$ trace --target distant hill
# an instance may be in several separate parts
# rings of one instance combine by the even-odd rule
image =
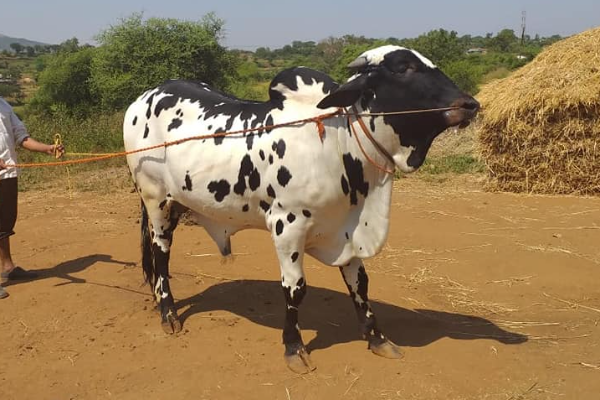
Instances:
[[[12,43],[18,43],[24,46],[47,45],[46,43],[39,42],[21,38],[17,38],[11,37],[1,34],[0,35],[0,51],[5,50],[12,50],[9,45]]]

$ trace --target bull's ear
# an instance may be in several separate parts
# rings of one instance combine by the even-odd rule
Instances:
[[[324,109],[332,107],[347,107],[355,103],[361,96],[367,85],[367,74],[362,74],[339,87],[324,98],[318,103],[317,108]]]

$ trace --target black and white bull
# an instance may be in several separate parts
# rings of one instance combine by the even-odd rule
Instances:
[[[202,82],[170,81],[145,93],[128,108],[124,121],[124,143],[128,151],[198,135],[269,126],[311,117],[354,105],[360,113],[385,113],[401,111],[453,107],[449,110],[427,113],[379,115],[365,118],[367,129],[374,139],[367,140],[357,118],[340,115],[323,120],[324,130],[320,137],[316,124],[310,122],[245,134],[188,141],[180,144],[129,155],[127,161],[142,201],[142,263],[146,278],[153,286],[165,331],[172,334],[181,330],[169,282],[169,257],[173,236],[180,214],[187,210],[215,241],[224,256],[231,253],[230,237],[241,229],[254,228],[270,230],[280,264],[286,312],[283,334],[286,363],[295,372],[307,372],[313,368],[302,340],[298,320],[299,307],[308,289],[302,263],[305,252],[328,265],[339,267],[357,312],[362,335],[374,353],[391,358],[400,358],[399,349],[386,338],[378,326],[368,300],[368,279],[362,260],[378,254],[387,239],[393,178],[385,169],[411,172],[421,166],[433,139],[450,126],[466,125],[480,106],[473,98],[462,92],[430,61],[415,51],[395,46],[385,46],[365,52],[348,66],[357,73],[340,87],[328,75],[306,68],[292,68],[279,73],[270,85],[268,102],[245,101],[214,90]],[[355,137],[361,135],[362,151]]]

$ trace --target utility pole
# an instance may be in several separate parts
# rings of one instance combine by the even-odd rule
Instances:
[[[524,44],[525,35],[526,27],[526,12],[524,9],[522,12],[522,22],[521,26],[522,30],[521,35],[521,46],[525,45]]]

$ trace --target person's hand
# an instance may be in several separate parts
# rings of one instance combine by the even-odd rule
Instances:
[[[57,159],[63,156],[65,152],[64,146],[61,144],[57,145],[49,145],[49,148],[46,153],[50,155],[55,155]]]
[[[6,165],[3,160],[0,159],[0,170],[6,169]]]

